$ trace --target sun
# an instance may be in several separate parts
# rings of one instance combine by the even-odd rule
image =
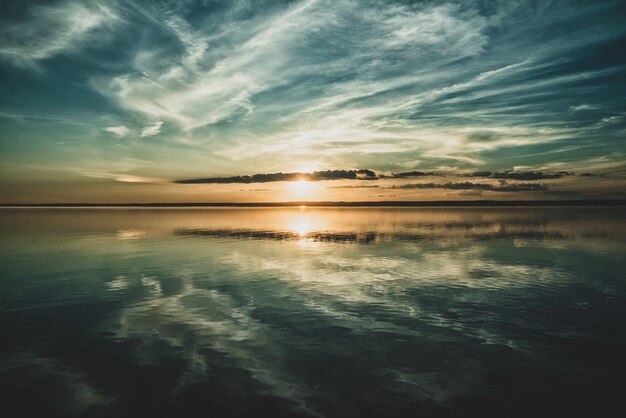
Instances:
[[[319,192],[319,185],[314,181],[309,181],[305,178],[302,177],[290,182],[286,184],[287,190],[291,200],[303,201],[307,201],[312,200],[316,197]]]
[[[304,179],[300,179],[289,183],[289,186],[294,193],[301,196],[301,197],[305,197],[311,190],[313,185],[312,184],[312,183]]]

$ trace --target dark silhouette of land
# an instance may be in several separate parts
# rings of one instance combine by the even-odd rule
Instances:
[[[322,207],[477,207],[544,206],[626,206],[626,199],[586,199],[584,200],[565,200],[507,201],[485,200],[463,201],[301,201],[279,202],[224,202],[168,203],[64,203],[0,203],[0,207],[54,208],[109,207],[137,207],[141,208],[178,207],[295,207],[299,206]]]

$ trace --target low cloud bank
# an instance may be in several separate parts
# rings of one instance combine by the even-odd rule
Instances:
[[[379,179],[375,172],[365,169],[360,170],[335,170],[317,171],[310,173],[279,173],[259,174],[238,176],[202,178],[181,180],[176,181],[176,183],[185,184],[201,184],[205,183],[210,184],[247,183],[261,183],[274,182],[297,181],[301,180],[308,181],[343,180],[375,180]]]
[[[175,183],[184,184],[204,184],[261,183],[299,181],[361,180],[402,179],[432,176],[455,176],[522,181],[545,180],[557,179],[565,176],[574,175],[573,171],[569,172],[509,171],[494,172],[488,171],[476,172],[469,174],[462,174],[415,171],[400,172],[388,174],[380,174],[368,169],[360,169],[358,170],[335,170],[317,171],[310,173],[295,172],[285,173],[281,172],[275,173],[264,173],[249,175],[239,175],[235,176],[199,178],[176,180]],[[502,184],[495,186],[485,184],[466,182],[459,183],[446,183],[450,188],[492,190],[488,187],[494,187],[499,191],[509,191],[505,189],[525,186],[529,190],[544,190],[545,185],[537,183],[511,184]],[[437,187],[411,187],[412,185],[393,186],[392,188],[442,188],[437,183],[423,183],[432,185]],[[472,188],[466,185],[473,185]]]
[[[478,183],[468,182],[450,183],[412,183],[401,185],[391,186],[387,189],[439,189],[462,190],[492,191],[501,192],[543,191],[548,190],[547,185],[540,183],[509,183],[505,181],[499,181],[498,184]]]

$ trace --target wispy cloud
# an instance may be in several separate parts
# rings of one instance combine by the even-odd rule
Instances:
[[[76,50],[93,42],[94,38],[89,35],[97,29],[111,24],[117,20],[114,10],[107,2],[89,1],[68,1],[53,5],[44,5],[29,7],[29,20],[11,24],[3,24],[0,30],[0,59],[6,60],[16,65],[34,69],[38,69],[38,62],[59,54]]]
[[[572,106],[570,106],[569,109],[574,112],[578,112],[582,111],[593,110],[598,108],[598,106],[597,106],[584,103],[578,105]]]
[[[124,183],[147,184],[166,184],[171,183],[167,180],[162,178],[149,177],[131,174],[120,172],[98,171],[85,171],[80,174],[85,177],[104,179],[109,179],[116,182]]]
[[[164,179],[132,175],[122,174],[120,175],[116,175],[113,177],[117,182],[128,183],[135,183],[156,184],[164,184],[168,182]]]
[[[162,121],[158,121],[152,125],[147,126],[142,129],[140,135],[142,138],[156,135],[160,133],[163,123]]]
[[[618,124],[624,120],[624,115],[612,115],[614,116],[609,116],[601,119],[598,125],[603,126]]]
[[[123,137],[127,135],[130,131],[126,126],[120,125],[122,126],[112,126],[104,128],[102,129],[105,131],[119,137]]]
[[[113,94],[122,106],[154,117],[174,119],[187,129],[219,122],[235,115],[242,109],[241,117],[254,109],[253,96],[292,84],[303,77],[313,77],[321,67],[319,62],[308,62],[299,55],[298,48],[319,57],[328,46],[331,54],[344,54],[345,58],[324,65],[327,77],[339,76],[350,65],[366,65],[367,78],[385,71],[385,63],[376,58],[379,50],[395,51],[399,54],[411,53],[410,60],[417,60],[421,57],[438,56],[443,60],[475,55],[481,52],[488,40],[482,32],[487,26],[486,20],[474,12],[465,12],[455,6],[422,7],[367,5],[353,1],[335,2],[331,5],[324,1],[304,1],[282,10],[271,10],[250,20],[244,33],[233,31],[228,20],[218,24],[222,32],[208,34],[200,27],[194,27],[175,13],[148,8],[142,12],[154,21],[163,22],[183,48],[179,59],[166,66],[154,61],[163,55],[139,51],[135,63],[137,73],[125,74],[100,87],[104,94]],[[372,95],[372,91],[360,77],[339,86],[344,92],[333,92],[333,88],[323,88],[316,94],[333,95],[326,103],[337,105],[344,101]],[[398,73],[383,77],[378,83],[380,92],[412,83]],[[293,110],[307,111],[309,99],[299,102]],[[213,49],[207,47],[209,40],[218,36],[223,42],[215,44]],[[303,86],[307,94],[313,93],[311,87]],[[345,42],[337,42],[337,36],[345,37]],[[284,100],[274,106],[284,106]],[[419,77],[410,77],[415,83]]]

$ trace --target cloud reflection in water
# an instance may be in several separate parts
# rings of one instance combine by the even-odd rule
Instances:
[[[540,401],[537,391],[552,392],[554,405],[583,391],[593,398],[610,387],[581,378],[599,358],[590,354],[589,343],[611,359],[622,339],[619,324],[624,315],[623,251],[626,244],[623,216],[619,211],[588,209],[288,209],[160,210],[113,211],[101,210],[22,214],[1,225],[5,256],[9,290],[2,297],[2,306],[16,318],[28,312],[48,312],[37,316],[68,315],[76,322],[91,317],[83,329],[55,322],[79,347],[94,339],[138,376],[147,376],[136,385],[124,386],[101,368],[94,369],[74,359],[62,357],[66,349],[44,349],[58,343],[44,338],[35,345],[21,341],[33,356],[68,365],[99,397],[89,411],[136,410],[131,401],[153,384],[159,410],[221,407],[226,415],[244,416],[262,403],[267,413],[309,416],[346,416],[393,413],[408,417],[422,410],[456,417],[489,401],[500,413],[510,408],[519,392],[528,398],[528,408]],[[139,239],[120,239],[119,231],[146,231]],[[597,368],[597,374],[611,375],[610,369]],[[82,403],[68,410],[87,411]],[[93,358],[109,361],[96,353]]]

